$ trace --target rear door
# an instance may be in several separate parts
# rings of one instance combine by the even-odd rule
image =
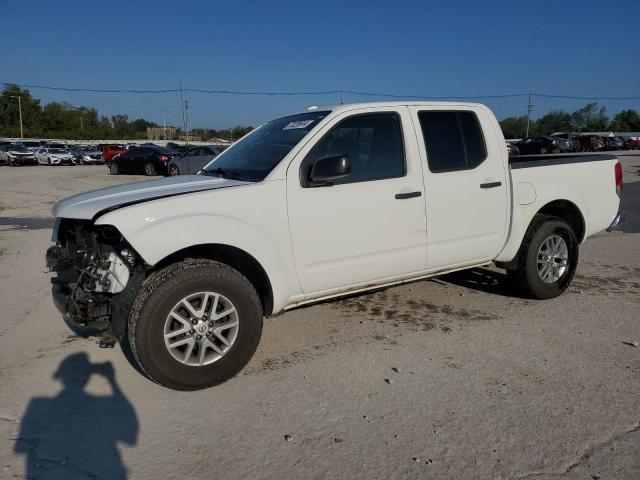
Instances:
[[[429,269],[469,264],[492,260],[502,247],[506,238],[509,212],[508,195],[506,147],[499,143],[492,115],[483,109],[473,110],[458,109],[428,110],[422,107],[411,107],[418,136],[423,161],[427,215],[427,262]]]
[[[382,280],[424,270],[426,265],[425,210],[421,167],[411,121],[406,106],[376,111],[362,109],[346,112],[329,121],[301,151],[290,165],[287,172],[287,201],[294,258],[302,290],[306,295],[318,297],[351,285],[378,282]],[[351,173],[330,185],[312,186],[307,181],[314,160],[337,155],[347,157],[351,165]]]

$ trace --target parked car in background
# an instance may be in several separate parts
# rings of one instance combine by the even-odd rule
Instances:
[[[568,142],[569,151],[574,152],[580,152],[580,134],[573,132],[567,132],[565,133],[555,133],[551,135],[551,138],[564,140]]]
[[[22,140],[18,142],[16,142],[16,144],[20,144],[27,148],[34,153],[35,153],[35,151],[41,148],[45,145],[45,142],[41,141],[27,140]]]
[[[631,150],[635,150],[640,149],[640,137],[627,137],[625,140],[625,148]]]
[[[559,153],[562,151],[569,151],[569,144],[566,140],[562,139],[545,136],[537,136],[533,137],[526,137],[515,144],[519,149],[521,154],[525,155],[532,154],[538,154]]]
[[[75,160],[73,155],[67,150],[63,148],[45,147],[37,150],[35,154],[38,164],[51,165],[49,166],[58,165],[76,165]]]
[[[215,158],[222,152],[223,148],[212,146],[197,146],[190,149],[183,155],[177,156],[172,159],[169,164],[168,171],[170,176],[195,174],[198,173],[201,169]]]
[[[164,147],[154,146],[140,146],[142,147],[130,148],[127,152],[112,158],[109,168],[112,175],[117,175],[122,173],[143,174],[150,176],[154,176],[158,174],[164,175],[168,175],[168,165],[170,161],[179,155],[176,151]]]
[[[507,147],[508,155],[509,157],[513,156],[517,156],[520,155],[520,151],[518,147],[517,146],[510,143],[507,143]]]
[[[615,150],[624,150],[625,144],[621,137],[612,136],[614,137],[602,137],[603,142],[604,146],[604,150],[614,151]]]
[[[595,135],[584,135],[580,137],[580,150],[584,152],[593,152],[600,151],[604,149],[604,143],[602,137]]]
[[[58,142],[49,142],[44,145],[44,148],[48,148],[63,149],[63,150],[68,151],[69,149],[68,145],[64,143]]]
[[[10,165],[8,166],[27,165],[25,164],[37,165],[37,161],[32,151],[22,145],[12,144],[5,144],[0,147],[0,163]]]
[[[193,145],[184,144],[180,144],[173,142],[168,142],[166,146],[171,149],[176,151],[182,154],[186,154],[190,149],[194,147]]]
[[[81,165],[88,164],[104,164],[104,160],[103,155],[95,146],[81,145],[75,145],[70,148],[70,153],[74,156],[76,163]]]
[[[108,164],[116,155],[121,155],[127,152],[126,146],[121,144],[98,144],[98,150],[102,152],[103,156],[104,162]]]

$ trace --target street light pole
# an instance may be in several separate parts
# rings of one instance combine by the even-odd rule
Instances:
[[[20,138],[24,138],[23,130],[23,126],[21,108],[21,96],[19,95],[15,96],[11,96],[11,98],[17,98],[18,100],[19,112],[20,132]]]

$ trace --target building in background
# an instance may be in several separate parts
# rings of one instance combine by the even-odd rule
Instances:
[[[147,139],[152,140],[172,140],[176,139],[177,135],[177,129],[174,127],[146,127]]]

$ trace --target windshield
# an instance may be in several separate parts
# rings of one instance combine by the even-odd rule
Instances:
[[[66,150],[59,148],[50,148],[48,153],[61,154],[67,153]]]
[[[202,173],[224,176],[231,176],[252,181],[262,181],[275,167],[329,112],[325,111],[315,111],[306,113],[285,117],[268,122],[231,146],[221,155],[206,166]]]
[[[10,149],[13,151],[18,152],[31,152],[27,148],[21,145],[16,145]]]

